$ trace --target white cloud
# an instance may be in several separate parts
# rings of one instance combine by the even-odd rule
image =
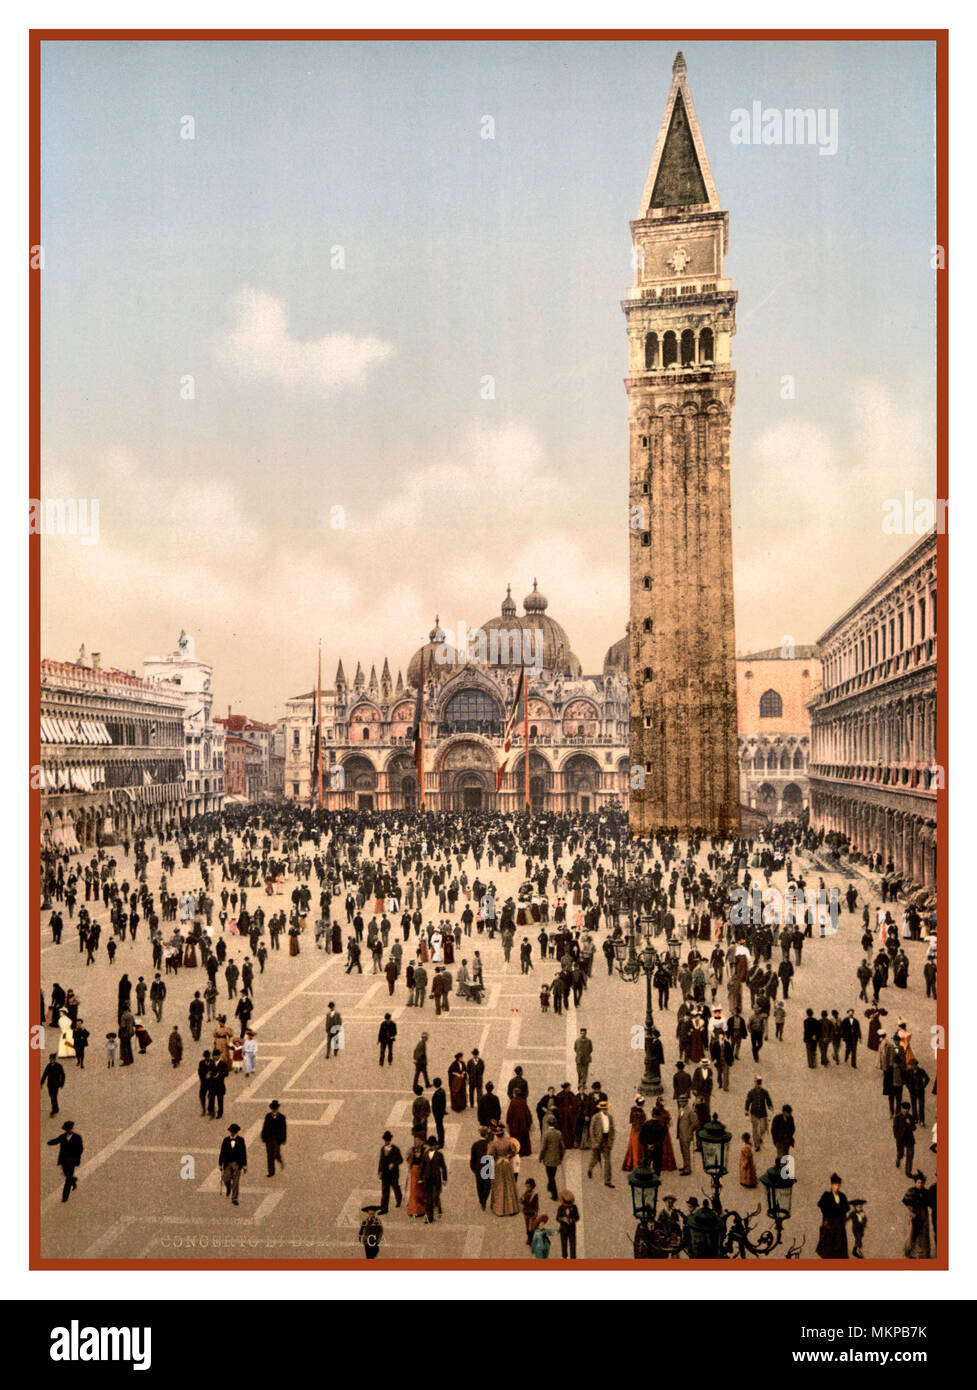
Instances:
[[[289,330],[287,306],[283,300],[268,292],[245,286],[231,298],[228,305],[232,326],[216,334],[214,349],[217,359],[230,374],[246,380],[274,384],[285,390],[308,389],[330,392],[364,385],[368,370],[391,355],[394,350],[391,344],[374,337],[359,337],[343,332],[332,332],[317,339],[299,340]]]

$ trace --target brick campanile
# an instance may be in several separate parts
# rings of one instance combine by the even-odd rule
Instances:
[[[630,737],[632,764],[643,768],[644,787],[633,770],[630,809],[631,834],[642,837],[672,826],[684,835],[699,826],[709,835],[738,836],[739,814],[729,436],[736,381],[729,359],[737,296],[723,276],[723,257],[728,245],[728,214],[721,210],[692,103],[683,55],[679,52],[638,219],[631,224],[635,267],[634,286],[623,304],[629,336],[630,520]]]

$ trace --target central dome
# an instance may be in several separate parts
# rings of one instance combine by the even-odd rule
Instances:
[[[569,639],[563,627],[546,613],[548,602],[534,579],[533,589],[524,601],[525,615],[521,618],[517,616],[515,605],[511,598],[511,586],[507,591],[500,615],[482,624],[481,631],[486,634],[488,668],[496,670],[511,668],[514,663],[513,657],[519,658],[524,652],[529,666],[539,666],[536,643],[542,641],[542,670],[549,674],[579,676],[582,670],[580,662],[571,649]],[[509,633],[509,642],[497,638],[493,644],[492,633]],[[511,636],[519,633],[519,652],[513,652],[515,644]]]

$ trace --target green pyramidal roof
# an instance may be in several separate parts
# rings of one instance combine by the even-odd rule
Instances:
[[[659,209],[709,203],[709,197],[696,152],[682,95],[677,92],[665,144],[661,156],[649,207]]]

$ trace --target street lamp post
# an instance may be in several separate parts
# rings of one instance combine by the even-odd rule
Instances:
[[[768,1218],[774,1223],[775,1231],[766,1230],[753,1241],[749,1233],[753,1218],[759,1213],[759,1206],[744,1217],[734,1210],[725,1210],[722,1203],[721,1181],[727,1172],[728,1151],[732,1136],[715,1116],[698,1130],[703,1170],[713,1181],[713,1197],[710,1205],[698,1208],[688,1220],[689,1247],[690,1257],[696,1259],[759,1257],[768,1255],[782,1244],[784,1223],[790,1216],[794,1179],[792,1163],[782,1158],[758,1178],[766,1193]],[[800,1245],[792,1244],[785,1258],[798,1258],[804,1240]]]
[[[652,977],[661,962],[658,951],[648,942],[638,955],[635,946],[633,930],[627,943],[617,940],[614,944],[619,976],[629,982],[634,982],[642,972],[646,982],[646,1005],[644,1025],[644,1072],[638,1084],[639,1091],[646,1096],[657,1097],[663,1093],[660,1071],[660,1060],[657,1055],[652,998]]]

